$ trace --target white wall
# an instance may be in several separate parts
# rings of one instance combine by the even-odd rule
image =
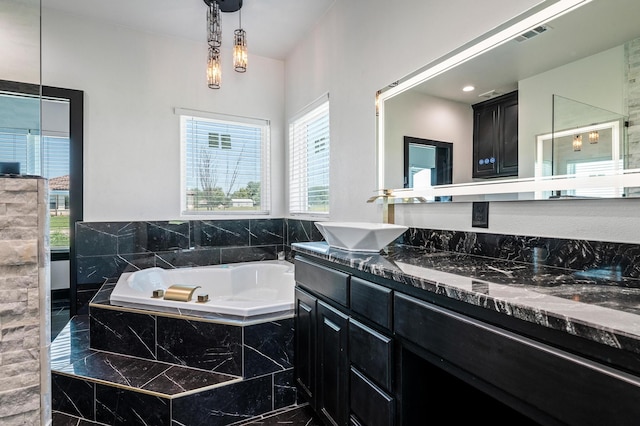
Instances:
[[[331,219],[381,221],[381,206],[365,203],[376,188],[374,97],[377,90],[480,35],[537,2],[533,1],[491,0],[476,2],[457,0],[450,1],[399,0],[392,3],[380,0],[338,0],[333,8],[313,31],[309,38],[299,45],[286,62],[286,112],[288,117],[327,90],[331,95],[331,131],[332,181]],[[640,243],[640,228],[637,223],[640,199],[577,201],[570,200],[495,202],[490,205],[489,229],[471,228],[471,203],[461,203],[400,206],[396,208],[396,221],[405,225],[429,228],[587,239]]]
[[[213,90],[207,87],[205,78],[206,40],[201,43],[140,32],[68,15],[49,9],[42,9],[42,84],[84,90],[84,221],[174,220],[180,217],[180,156],[179,117],[172,112],[175,107],[271,120],[271,157],[275,163],[272,172],[272,214],[282,217],[282,202],[284,141],[283,130],[284,62],[252,55],[247,73],[237,74],[231,69],[230,51],[223,50],[223,79],[221,89]]]
[[[0,0],[0,59],[0,79],[35,84],[40,84],[40,0]]]

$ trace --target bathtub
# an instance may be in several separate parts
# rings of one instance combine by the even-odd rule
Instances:
[[[123,273],[118,280],[110,296],[110,304],[118,306],[143,306],[151,309],[155,306],[160,307],[246,317],[292,310],[294,306],[294,266],[290,262],[273,260],[188,268],[166,269],[155,267],[129,273]],[[190,289],[189,301],[169,300],[178,294],[181,298],[188,292],[185,288]],[[198,301],[199,297],[205,301]]]

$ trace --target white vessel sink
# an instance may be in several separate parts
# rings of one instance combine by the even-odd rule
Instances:
[[[316,222],[315,224],[326,241],[332,247],[350,251],[373,252],[378,252],[397,238],[409,228],[406,226],[393,224],[379,223],[355,222]]]

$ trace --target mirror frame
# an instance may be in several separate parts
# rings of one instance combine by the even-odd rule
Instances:
[[[401,203],[403,198],[410,200],[415,197],[434,198],[453,195],[464,196],[458,201],[474,201],[470,198],[465,200],[465,196],[518,193],[535,193],[540,191],[570,189],[583,183],[584,178],[578,177],[521,178],[486,182],[473,182],[432,187],[426,190],[409,188],[385,188],[385,150],[384,133],[385,101],[416,86],[422,82],[438,75],[507,42],[525,32],[572,11],[592,1],[593,0],[545,0],[534,7],[442,57],[380,90],[376,94],[376,132],[377,188],[392,189],[396,195],[396,203]],[[599,177],[589,182],[595,185],[604,185],[610,181],[615,185],[629,187],[640,186],[640,169],[622,170],[619,175]],[[524,199],[530,200],[534,197]]]

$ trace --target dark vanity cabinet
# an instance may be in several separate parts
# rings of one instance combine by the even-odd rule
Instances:
[[[518,320],[438,294],[391,281],[321,259],[299,254],[296,258],[296,335],[295,373],[300,394],[310,403],[326,425],[377,426],[429,424],[435,410],[446,413],[447,420],[466,422],[470,411],[489,413],[502,424],[533,425],[637,425],[640,416],[640,376],[611,360],[627,358],[618,350],[603,346],[594,347],[577,337],[566,335],[559,336],[557,331]]]
[[[473,178],[485,178],[518,176],[518,93],[517,91],[473,105]]]
[[[390,426],[395,424],[395,406],[392,389],[393,383],[393,341],[385,327],[391,325],[392,291],[385,288],[331,268],[296,257],[296,341],[295,374],[298,387],[301,393],[327,425]]]

